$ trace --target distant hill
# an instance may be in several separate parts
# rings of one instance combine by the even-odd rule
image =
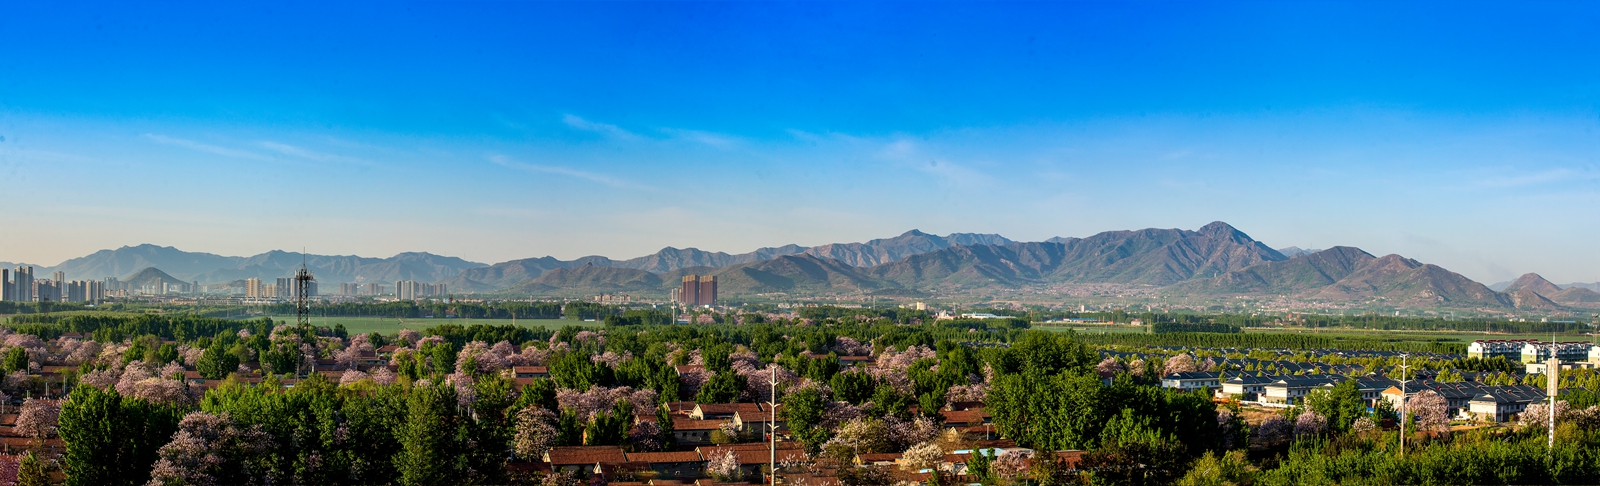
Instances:
[[[53,267],[36,270],[36,274],[48,274],[58,271],[64,272],[69,280],[87,280],[120,277],[151,267],[161,268],[164,273],[174,274],[187,278],[222,268],[236,268],[245,258],[224,256],[209,253],[181,251],[173,247],[143,244],[136,246],[126,246],[113,250],[102,250],[83,257],[71,259]]]
[[[575,268],[560,268],[549,271],[536,278],[530,279],[506,289],[504,293],[524,294],[578,296],[602,293],[631,293],[646,292],[654,294],[664,293],[663,282],[659,275],[641,270],[599,266],[588,264]]]
[[[1005,245],[1016,243],[999,235],[987,234],[958,233],[943,237],[929,234],[916,230],[912,230],[893,238],[871,240],[865,243],[848,243],[823,245],[807,249],[802,253],[822,258],[837,260],[853,266],[863,267],[872,266],[898,261],[911,256],[958,246],[989,245]]]
[[[1560,285],[1563,289],[1574,288],[1582,288],[1594,291],[1600,292],[1600,282],[1587,283],[1577,282]]]
[[[1554,309],[1560,307],[1534,292],[1503,294],[1446,269],[1396,255],[1377,257],[1354,247],[1335,247],[1286,261],[1260,264],[1209,279],[1200,279],[1164,289],[1169,295],[1218,297],[1232,295],[1284,295],[1334,302],[1365,302],[1397,307],[1426,308],[1456,307],[1484,308]]]
[[[1285,256],[1291,258],[1313,254],[1322,251],[1321,249],[1304,249],[1294,246],[1278,249],[1279,252]]]
[[[1536,273],[1529,273],[1523,275],[1505,287],[1504,292],[1515,296],[1520,295],[1531,302],[1548,301],[1552,307],[1558,305],[1589,308],[1600,307],[1600,293],[1583,287],[1571,286],[1565,288],[1555,285]],[[1539,299],[1532,299],[1536,295]]]
[[[477,292],[488,291],[511,286],[538,277],[551,270],[570,268],[571,263],[546,256],[546,257],[516,260],[494,264],[490,266],[468,269],[445,281],[449,290],[459,292]]]
[[[1506,287],[1503,291],[1508,293],[1526,289],[1542,295],[1551,295],[1558,292],[1562,289],[1536,273],[1529,273],[1521,276]]]
[[[1196,294],[1207,295],[1230,294],[1298,294],[1318,290],[1343,280],[1377,258],[1358,248],[1350,247],[1334,247],[1329,249],[1285,261],[1254,265],[1210,278],[1204,278],[1182,283],[1169,290],[1172,294]]]
[[[714,273],[706,270],[766,261],[786,256],[805,255],[834,260],[853,266],[868,266],[895,261],[917,254],[962,245],[985,244],[1011,244],[1011,240],[992,234],[957,233],[942,237],[912,230],[897,237],[871,240],[864,243],[842,243],[808,247],[792,244],[776,247],[761,248],[751,252],[738,254],[705,251],[694,248],[681,249],[668,247],[650,255],[623,260],[616,260],[602,256],[588,256],[569,261],[548,257],[515,260],[467,270],[445,281],[449,288],[470,292],[485,292],[514,285],[556,269],[568,269],[586,265],[642,270],[662,275],[677,273],[685,269],[703,269],[696,272],[702,274]]]
[[[176,278],[154,267],[148,267],[118,279],[136,288],[146,286],[157,286],[164,283],[171,285],[188,285],[191,283]]]
[[[908,286],[916,285],[955,288],[996,283],[1007,285],[1053,282],[1076,283],[1119,283],[1168,285],[1200,276],[1219,274],[1263,262],[1288,260],[1283,255],[1225,223],[1214,222],[1196,231],[1173,229],[1153,229],[1105,232],[1086,238],[1056,238],[1049,242],[962,246],[915,255],[900,261],[871,268],[871,274]]]
[[[829,291],[841,293],[851,293],[896,286],[871,277],[861,269],[836,260],[820,258],[812,255],[787,255],[768,260],[731,266],[717,270],[714,274],[718,279],[718,293],[728,295],[804,291]]]

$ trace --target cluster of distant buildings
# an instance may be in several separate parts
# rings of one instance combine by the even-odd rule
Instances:
[[[116,288],[115,278],[107,281],[87,280],[67,281],[63,272],[55,272],[52,279],[35,279],[33,267],[19,266],[14,270],[0,269],[0,301],[13,302],[99,302],[105,299],[108,284]]]
[[[1479,340],[1470,344],[1467,349],[1469,358],[1487,358],[1502,357],[1525,364],[1528,373],[1543,373],[1547,367],[1546,362],[1553,358],[1560,361],[1561,369],[1592,368],[1600,365],[1600,348],[1588,342],[1542,342],[1535,340]]]
[[[705,275],[687,275],[682,278],[680,287],[670,291],[671,301],[693,307],[712,306],[716,304],[717,296],[717,280],[715,276]]]
[[[315,281],[300,282],[291,277],[280,277],[273,283],[268,283],[258,278],[250,278],[245,281],[244,298],[249,299],[257,299],[281,301],[293,300],[298,294],[300,285],[304,285],[306,297],[316,297],[320,295]],[[423,298],[448,295],[448,284],[420,282],[412,280],[401,280],[394,283],[392,295],[398,300],[412,300]],[[388,286],[373,282],[366,283],[341,283],[339,296],[350,297],[391,295]]]
[[[1356,377],[1346,376],[1355,369],[1322,369],[1322,364],[1304,364],[1318,369],[1312,373],[1274,376],[1241,372],[1195,372],[1175,373],[1162,377],[1162,386],[1182,390],[1214,389],[1217,398],[1274,407],[1283,407],[1299,403],[1315,390],[1328,389],[1347,381],[1353,381],[1370,407],[1384,400],[1397,407],[1405,400],[1427,391],[1437,393],[1447,401],[1447,414],[1456,418],[1476,418],[1493,422],[1512,420],[1530,405],[1547,399],[1548,390],[1523,384],[1509,385],[1491,385],[1476,381],[1439,382],[1427,371],[1403,382],[1394,378],[1376,374]],[[1527,374],[1544,374],[1553,358],[1564,369],[1600,367],[1600,347],[1587,342],[1542,342],[1534,340],[1479,340],[1468,345],[1468,357],[1484,359],[1502,357],[1523,363]]]
[[[317,284],[314,280],[302,282],[290,277],[280,277],[272,284],[264,284],[264,280],[257,278],[249,278],[245,280],[245,297],[249,299],[265,299],[292,300],[298,295],[301,286],[305,287],[307,297],[317,296]]]

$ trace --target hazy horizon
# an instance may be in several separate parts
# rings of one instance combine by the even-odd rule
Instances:
[[[1434,263],[1488,285],[1534,271],[1557,283],[1600,281],[1593,245],[1600,237],[1600,73],[1600,40],[1591,34],[1600,9],[1592,4],[1252,4],[576,3],[324,5],[288,3],[256,6],[17,5],[0,37],[9,46],[0,93],[0,171],[10,183],[0,222],[0,260],[51,265],[103,249],[147,243],[242,257],[275,249],[382,257],[417,250],[486,263],[541,256],[633,258],[668,246],[737,253],[792,243],[808,246],[892,237],[906,231],[996,233],[1021,242],[1143,228],[1195,229],[1220,219],[1275,248],[1350,246]]]

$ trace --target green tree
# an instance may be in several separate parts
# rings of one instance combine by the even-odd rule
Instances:
[[[889,384],[878,385],[872,396],[873,407],[880,414],[886,416],[893,416],[905,418],[909,416],[909,406],[912,402],[910,398]]]
[[[6,373],[10,373],[19,370],[27,370],[29,367],[29,358],[25,348],[18,346],[12,348],[6,352],[3,365]]]
[[[35,456],[34,452],[29,451],[21,458],[18,471],[16,486],[49,486],[51,482],[48,471],[44,464]]]
[[[779,412],[790,430],[805,446],[810,453],[815,453],[821,450],[821,445],[831,437],[831,433],[821,425],[826,408],[827,402],[817,388],[807,387],[785,394]]]
[[[532,380],[529,384],[523,386],[520,395],[512,408],[518,410],[525,408],[530,405],[537,405],[553,412],[559,408],[556,398],[556,385],[553,380],[546,378]]]
[[[998,372],[1011,373],[1032,370],[1044,375],[1052,375],[1062,371],[1087,372],[1099,361],[1098,354],[1089,346],[1075,339],[1075,334],[1070,332],[1028,331],[1009,348],[1004,351],[998,360]]]
[[[500,375],[487,375],[474,383],[476,398],[472,406],[473,420],[467,421],[468,433],[474,446],[466,449],[469,461],[468,468],[476,474],[475,481],[490,484],[501,484],[506,483],[505,460],[510,454],[510,443],[513,431],[513,423],[510,411],[515,395],[513,381]]]
[[[236,371],[239,364],[237,356],[224,350],[222,345],[214,343],[211,347],[207,347],[196,364],[196,369],[205,379],[224,379],[228,374]]]
[[[157,348],[156,356],[159,363],[169,363],[175,361],[180,357],[176,346],[171,343],[166,343]]]
[[[176,431],[184,411],[176,407],[151,403],[138,399],[120,396],[114,391],[104,391],[92,386],[80,386],[75,388],[63,405],[59,420],[59,434],[66,444],[64,457],[67,473],[66,484],[71,486],[138,485],[149,481],[151,467],[158,457],[158,449],[168,441]]]
[[[1305,399],[1306,406],[1327,418],[1330,427],[1335,431],[1342,432],[1348,431],[1355,420],[1368,415],[1366,408],[1366,402],[1362,397],[1358,386],[1355,380],[1346,380],[1328,390],[1313,390]]]
[[[853,370],[835,374],[829,384],[835,398],[849,403],[859,405],[869,400],[876,391],[876,380],[869,374],[863,371]]]
[[[745,384],[743,378],[731,372],[723,372],[715,375],[704,384],[696,395],[696,403],[731,403],[737,400]]]
[[[462,438],[464,433],[460,418],[456,413],[457,397],[454,389],[446,384],[436,383],[413,388],[408,395],[406,421],[398,435],[401,446],[400,453],[393,459],[400,476],[400,483],[404,485],[445,485],[459,483],[465,464]]]

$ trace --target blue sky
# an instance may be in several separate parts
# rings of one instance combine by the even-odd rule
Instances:
[[[931,232],[996,232],[1022,241],[1144,227],[1191,228],[1221,219],[1276,247],[1352,245],[1437,263],[1487,283],[1533,271],[1559,282],[1600,280],[1600,81],[1600,8],[1592,3],[1363,2],[671,3],[576,2],[152,4],[9,5],[0,25],[0,166],[9,194],[0,206],[0,259],[51,264],[100,249],[148,242],[228,255],[306,246],[311,252],[385,256],[402,251],[427,251],[487,262],[546,255],[632,257],[670,245],[741,253],[760,246],[860,241],[916,228]]]

